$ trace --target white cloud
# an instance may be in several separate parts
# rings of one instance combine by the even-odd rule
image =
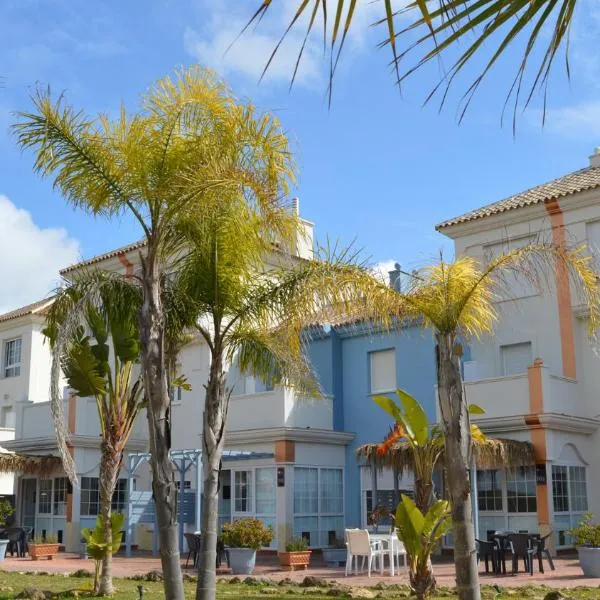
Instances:
[[[375,276],[382,281],[387,284],[389,281],[389,272],[395,269],[396,260],[391,259],[377,262],[372,268],[372,271]]]
[[[549,109],[546,111],[545,130],[553,134],[575,139],[588,138],[592,140],[597,140],[600,135],[600,102],[591,101],[593,102],[583,103],[576,105]],[[539,111],[533,111],[531,115],[531,121],[532,125],[539,128],[541,120],[541,115]]]
[[[17,208],[6,196],[0,195],[0,274],[0,314],[46,297],[58,283],[58,270],[79,260],[80,254],[79,242],[69,236],[66,230],[55,228],[41,228],[35,224],[29,211]]]
[[[237,74],[256,80],[260,77],[269,58],[300,4],[299,0],[274,3],[260,22],[252,26],[230,47],[242,30],[252,14],[253,4],[241,3],[235,0],[199,0],[203,22],[200,26],[188,26],[184,32],[184,46],[187,52],[199,62],[216,70],[222,75]],[[288,33],[264,77],[264,82],[289,84],[304,37],[312,9],[310,5]],[[313,30],[305,47],[295,83],[307,87],[316,87],[321,91],[328,80],[329,56],[323,54],[321,10],[319,12]],[[385,15],[383,3],[370,0],[359,0],[345,46],[343,61],[353,52],[367,48],[374,51],[375,42],[380,41],[381,35],[368,35],[371,25]],[[331,15],[328,20],[328,29],[331,34],[334,19]],[[393,4],[398,9],[406,0],[399,0]]]

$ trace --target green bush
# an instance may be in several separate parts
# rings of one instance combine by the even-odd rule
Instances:
[[[15,509],[9,501],[5,499],[0,500],[0,524],[6,525],[8,520],[11,518],[15,511]]]
[[[586,513],[583,517],[578,526],[572,529],[567,532],[573,537],[575,546],[581,546],[600,547],[600,524],[593,523],[593,517],[592,513]]]
[[[272,526],[266,527],[259,519],[253,518],[246,519],[240,519],[233,522],[224,524],[222,532],[222,540],[225,545],[231,548],[251,548],[257,550],[270,544],[273,538]]]
[[[308,550],[308,543],[306,539],[302,537],[297,537],[288,542],[285,547],[285,552],[304,552]]]

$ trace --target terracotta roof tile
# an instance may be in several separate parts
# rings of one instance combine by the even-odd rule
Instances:
[[[4,322],[24,316],[32,314],[44,314],[45,309],[51,305],[54,299],[53,297],[44,299],[0,315],[0,322]]]
[[[60,271],[60,275],[68,273],[79,268],[95,264],[114,257],[122,256],[128,253],[142,248],[146,246],[146,241],[145,239],[116,249],[80,262],[65,268]]]
[[[447,227],[491,216],[515,209],[538,204],[570,195],[600,187],[600,167],[589,167],[573,172],[523,192],[466,213],[438,224],[436,230],[441,230]]]

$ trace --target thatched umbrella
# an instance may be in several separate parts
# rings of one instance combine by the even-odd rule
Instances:
[[[473,446],[475,460],[477,467],[484,469],[504,468],[509,469],[535,465],[534,451],[532,443],[508,439],[501,439],[485,438],[485,440],[479,441]],[[402,440],[389,447],[383,455],[377,451],[381,444],[374,443],[364,444],[357,448],[356,453],[357,457],[365,460],[368,464],[377,468],[391,468],[401,475],[405,469],[411,471],[414,459],[412,449],[408,442]],[[443,453],[437,461],[438,466],[443,467],[444,460]]]
[[[12,452],[0,447],[0,473],[17,473],[42,477],[51,475],[60,470],[62,465],[60,457],[49,455],[40,456],[32,455],[23,455]]]

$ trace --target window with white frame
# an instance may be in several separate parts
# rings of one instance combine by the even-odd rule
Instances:
[[[52,514],[52,479],[42,479],[39,483],[39,491],[38,514]]]
[[[537,511],[536,474],[535,467],[522,467],[506,472],[507,500],[507,507],[508,513],[529,513]]]
[[[275,515],[276,511],[276,468],[267,467],[265,468],[255,468],[256,487],[255,512],[257,516],[264,515]]]
[[[478,507],[479,511],[498,512],[503,510],[503,500],[501,474],[499,470],[477,470],[477,483]]]
[[[4,345],[4,377],[14,377],[20,375],[21,359],[22,342],[21,338],[14,338],[16,339],[7,340]]]
[[[81,477],[81,489],[80,512],[81,516],[94,516],[98,514],[99,510],[100,495],[99,490],[99,481],[97,477]],[[122,512],[125,510],[126,500],[127,480],[122,478],[117,481],[111,504],[111,510],[115,512]]]
[[[5,406],[0,409],[0,427],[5,428],[15,428],[15,411],[13,406]]]
[[[344,502],[343,469],[339,468],[294,467],[294,537],[304,537],[310,546],[329,546],[342,539],[344,526]]]
[[[234,491],[235,495],[234,512],[239,513],[249,513],[253,512],[253,470],[247,470],[245,471],[235,471],[234,476]]]
[[[68,487],[68,480],[64,477],[54,478],[53,503],[53,515],[62,516],[66,515],[66,510]]]
[[[582,466],[569,466],[552,464],[552,489],[554,516],[554,525],[557,546],[572,546],[572,541],[568,531],[577,525],[582,516],[588,509],[586,468]]]
[[[394,391],[396,388],[396,370],[395,349],[387,349],[385,350],[374,351],[369,353],[370,359],[370,389],[371,393],[378,393]]]
[[[499,295],[501,299],[506,300],[527,297],[540,293],[534,282],[527,278],[527,274],[524,270],[515,265],[515,269],[506,269],[499,282],[501,288]],[[502,255],[524,247],[535,242],[535,237],[526,236],[521,238],[505,240],[485,246],[484,250],[486,261],[488,262]]]
[[[532,364],[533,360],[532,346],[531,342],[525,342],[516,344],[502,345],[500,348],[502,367],[502,374],[505,376],[527,373],[528,367]]]

